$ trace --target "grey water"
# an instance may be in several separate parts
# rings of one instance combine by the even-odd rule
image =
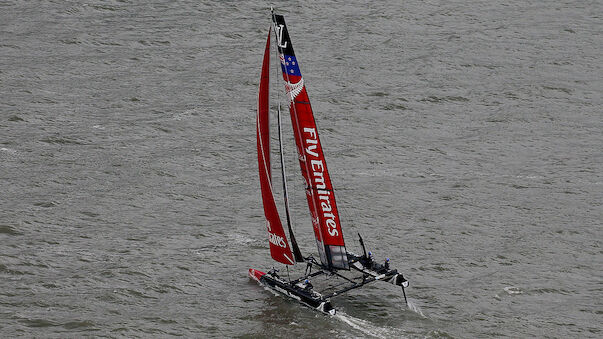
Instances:
[[[258,181],[255,139],[255,113],[262,54],[270,22],[269,3],[250,1],[98,1],[5,1],[0,2],[0,337],[232,337],[385,338],[596,337],[603,336],[603,103],[603,5],[597,1],[347,1],[273,2],[274,7],[285,16],[317,120],[340,211],[348,250],[360,252],[356,234],[360,232],[379,261],[387,257],[410,280],[408,308],[394,285],[378,284],[332,299],[340,314],[329,318],[266,291],[246,277],[248,268],[285,270],[270,259]],[[295,231],[303,253],[317,255],[300,177],[294,157],[287,160]]]

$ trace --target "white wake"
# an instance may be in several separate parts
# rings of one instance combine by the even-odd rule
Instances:
[[[395,329],[387,327],[380,327],[375,325],[368,321],[350,316],[341,311],[338,310],[335,316],[333,317],[347,324],[353,328],[361,332],[366,335],[378,338],[401,338],[400,333],[396,333]]]
[[[404,338],[404,336],[401,329],[386,326],[382,327],[374,324],[369,321],[353,317],[339,310],[333,317],[347,324],[353,328],[361,332],[366,336],[370,336],[378,338]],[[403,311],[407,309],[417,314],[423,318],[428,319],[428,318],[422,311],[419,306],[409,299],[407,307],[402,299],[401,307]]]
[[[416,313],[422,317],[425,318],[427,318],[419,307],[414,303],[410,300],[408,300],[408,309]]]

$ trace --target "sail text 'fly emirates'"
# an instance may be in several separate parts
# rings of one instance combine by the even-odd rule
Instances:
[[[331,236],[335,236],[339,235],[337,228],[337,224],[335,221],[335,215],[331,213],[332,209],[331,204],[331,192],[324,189],[326,188],[324,173],[324,164],[322,160],[310,160],[313,180],[316,188],[320,204],[328,231]],[[317,152],[315,152],[318,143],[316,130],[313,128],[304,128],[304,133],[310,134],[305,141],[307,145],[306,153],[316,158],[320,158]]]

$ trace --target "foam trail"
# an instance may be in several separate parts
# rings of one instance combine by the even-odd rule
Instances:
[[[408,300],[408,309],[420,315],[421,317],[426,318],[427,318],[423,313],[419,307],[410,300]]]
[[[394,333],[396,332],[393,328],[383,327],[379,327],[374,325],[368,321],[357,318],[350,316],[339,310],[338,310],[335,316],[333,317],[347,324],[353,328],[361,332],[365,335],[374,337],[379,338],[390,338],[394,337],[399,338],[404,338],[398,333]]]

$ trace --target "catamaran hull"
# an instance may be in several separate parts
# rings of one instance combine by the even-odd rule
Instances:
[[[304,305],[316,310],[327,315],[335,315],[336,311],[331,304],[330,301],[325,299],[320,296],[316,296],[300,287],[293,285],[288,282],[283,280],[276,276],[253,269],[249,269],[249,277],[257,282],[262,286],[299,302]]]

